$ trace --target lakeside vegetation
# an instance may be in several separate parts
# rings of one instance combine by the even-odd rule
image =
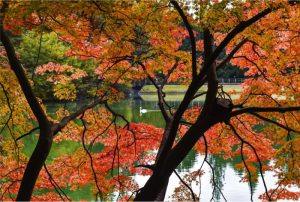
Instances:
[[[187,86],[183,85],[167,85],[164,87],[164,91],[166,94],[165,100],[169,102],[179,102],[179,100],[182,100],[187,89]],[[139,94],[140,94],[141,98],[146,101],[156,101],[158,100],[157,95],[157,91],[154,85],[145,85],[141,90]],[[231,96],[232,99],[238,99],[242,90],[241,85],[237,84],[233,85],[234,84],[224,84],[223,87],[224,91],[229,92],[227,93],[234,92]],[[198,92],[203,92],[207,90],[207,85],[204,85],[203,87],[198,90]],[[205,97],[206,96],[202,96],[195,99],[193,100],[197,101],[204,101]]]

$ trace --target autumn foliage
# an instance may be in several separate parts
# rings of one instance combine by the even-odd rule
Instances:
[[[263,177],[264,171],[273,171],[278,179],[277,187],[268,187],[259,197],[263,200],[290,199],[299,200],[300,192],[288,188],[292,186],[300,188],[300,123],[300,78],[299,29],[300,10],[298,4],[292,4],[287,1],[209,1],[195,0],[192,11],[175,1],[72,1],[46,2],[26,1],[1,2],[1,17],[0,76],[0,148],[1,200],[16,200],[25,170],[33,158],[27,148],[29,139],[36,143],[43,135],[43,127],[30,102],[10,57],[5,37],[16,38],[31,31],[40,34],[55,33],[59,41],[66,46],[64,57],[86,62],[91,65],[83,68],[68,61],[61,63],[50,60],[44,64],[22,68],[30,85],[34,88],[38,79],[50,86],[53,97],[63,102],[74,101],[79,97],[79,84],[88,81],[86,87],[86,93],[89,97],[84,105],[73,111],[62,107],[51,113],[43,99],[38,98],[38,103],[50,126],[50,149],[60,145],[71,148],[63,155],[52,157],[45,161],[34,186],[32,200],[75,200],[67,194],[88,188],[96,200],[132,200],[136,196],[147,197],[146,189],[155,186],[155,180],[162,176],[169,176],[180,162],[180,156],[194,148],[198,154],[209,155],[219,154],[226,159],[241,158],[234,168],[245,171],[242,180],[250,184],[252,195],[252,183]],[[158,103],[166,123],[166,128],[158,128],[147,123],[131,123],[121,114],[113,110],[111,106],[125,97],[119,86],[131,86],[133,80],[150,80],[157,89]],[[241,84],[242,91],[238,99],[232,99],[236,92],[225,92],[214,74],[228,62],[246,71],[246,80]],[[164,97],[163,86],[170,82],[178,82],[189,87],[184,99],[178,109],[170,108]],[[193,200],[187,187],[183,185],[175,190],[178,200]],[[142,190],[131,176],[136,174],[151,175],[150,179]],[[189,104],[195,97],[205,97],[204,106],[190,108]],[[200,170],[184,177],[191,182],[204,173]],[[163,83],[157,83],[155,79],[163,74]],[[207,82],[208,88],[205,93],[201,87]],[[161,158],[166,159],[174,168],[169,167]],[[23,56],[17,55],[13,58],[17,61]],[[189,50],[182,50],[187,42]]]

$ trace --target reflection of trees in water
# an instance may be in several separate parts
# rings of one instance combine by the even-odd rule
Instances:
[[[213,168],[212,172],[214,172],[214,183],[216,184],[212,184],[213,188],[213,198],[219,201],[221,197],[221,190],[222,190],[224,185],[223,183],[225,179],[225,171],[227,164],[227,162],[221,157],[217,155],[209,155],[208,158],[208,162],[210,163]],[[217,187],[214,187],[215,186]]]
[[[138,123],[145,123],[153,125],[157,127],[164,128],[165,126],[165,122],[161,113],[161,111],[159,111],[158,102],[156,101],[146,101],[138,99],[137,100],[131,99],[126,99],[112,105],[112,108],[117,112],[125,116],[127,120],[131,122]],[[172,101],[168,102],[171,107],[177,108],[180,102],[178,101]],[[194,101],[191,106],[199,106],[203,104],[201,101]],[[146,113],[140,113],[140,107],[149,111]]]
[[[218,201],[222,198],[221,191],[223,189],[225,178],[226,167],[228,166],[234,170],[237,175],[241,177],[241,178],[245,176],[245,174],[244,170],[238,169],[234,166],[242,162],[242,160],[240,156],[233,159],[224,159],[222,156],[218,155],[208,155],[208,161],[211,165],[213,167],[214,177],[214,182],[216,186],[213,192],[213,198]],[[253,191],[256,190],[258,183],[257,181],[252,181],[252,187]],[[249,182],[248,184],[249,190],[251,189],[250,184]],[[258,168],[256,171],[258,175]],[[214,188],[214,184],[212,184],[213,189]]]
[[[120,102],[112,104],[112,108],[117,112],[124,115],[130,122],[140,123],[140,122],[152,124],[158,127],[164,127],[165,123],[160,111],[152,111],[144,114],[140,114],[140,106],[142,109],[153,110],[158,109],[157,101],[145,101],[141,100],[127,99]],[[241,157],[237,157],[233,159],[224,159],[219,155],[208,155],[208,161],[214,169],[214,176],[215,184],[222,190],[224,186],[225,175],[226,167],[228,166],[235,170],[236,174],[241,177],[245,176],[244,170],[236,169],[235,165],[242,163]],[[179,172],[188,172],[196,163],[198,164],[203,162],[196,162],[196,158],[198,153],[192,150],[181,163],[177,168]],[[64,107],[68,110],[73,111],[83,104],[80,102],[71,102],[65,103],[59,102],[61,103],[47,103],[47,109],[51,115],[55,116],[55,112],[59,107]],[[222,198],[220,190],[215,187],[213,195],[214,199],[218,201]],[[179,102],[173,101],[169,103],[169,104],[176,108]],[[257,186],[257,182],[253,180],[252,185],[254,191]],[[122,125],[122,119],[117,119],[118,124]],[[201,102],[194,102],[193,106],[197,105],[201,105]],[[250,190],[250,184],[249,187]]]
[[[181,172],[185,172],[189,171],[189,169],[193,167],[196,161],[196,154],[195,150],[191,150],[185,158],[179,165],[177,168],[178,171]]]
[[[234,170],[236,175],[238,175],[241,179],[247,175],[246,171],[244,170],[246,169],[237,169],[236,166],[237,164],[241,164],[242,163],[242,159],[241,156],[237,156],[236,158],[235,156],[233,160],[223,160],[227,162],[230,167]],[[258,178],[256,177],[257,178],[252,177],[252,187],[253,191],[255,191],[258,185],[258,180],[257,182]],[[259,171],[258,166],[257,164],[256,175],[254,176],[258,176],[259,175]],[[248,187],[250,191],[251,189],[251,187],[249,182],[248,181]]]

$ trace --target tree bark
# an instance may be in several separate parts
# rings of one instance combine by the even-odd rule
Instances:
[[[19,201],[28,201],[31,199],[32,193],[34,189],[35,184],[41,170],[46,160],[51,148],[53,137],[53,132],[51,128],[52,127],[47,126],[44,130],[41,130],[37,144],[32,154],[26,167],[18,193],[16,200]]]
[[[180,163],[182,161],[198,140],[209,128],[219,121],[214,115],[206,112],[200,116],[195,125],[192,126],[185,135],[180,141],[170,152],[168,156],[165,161],[164,165],[160,166],[159,169],[155,170],[139,193],[135,196],[135,201],[154,201],[158,196],[164,187],[173,171]]]
[[[50,151],[52,143],[53,137],[52,123],[48,119],[37,99],[34,94],[29,82],[24,71],[17,57],[13,46],[8,37],[1,26],[0,34],[2,43],[5,48],[10,65],[16,76],[23,92],[28,103],[31,109],[38,121],[40,130],[40,133],[38,141],[33,153],[30,158],[25,170],[21,183],[17,197],[16,201],[29,201],[31,197],[36,181],[46,159]]]

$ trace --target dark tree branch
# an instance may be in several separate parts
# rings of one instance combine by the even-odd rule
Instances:
[[[236,45],[236,46],[223,61],[219,64],[218,64],[216,68],[217,70],[221,68],[228,62],[232,59],[235,53],[247,42],[248,42],[248,39],[246,38],[244,39]]]
[[[264,10],[251,18],[245,21],[242,21],[230,32],[228,34],[225,38],[215,50],[210,60],[209,64],[212,64],[213,62],[224,49],[236,35],[245,30],[245,29],[253,24],[273,11],[273,9],[269,8],[268,8]]]
[[[178,60],[177,59],[175,63],[170,70],[168,72],[163,81],[161,85],[161,87],[162,89],[167,82],[169,78],[176,68],[177,68],[178,64]]]
[[[208,155],[208,143],[206,138],[204,135],[202,136],[204,141],[205,147],[205,156],[202,164],[200,168],[201,171],[203,164],[204,166],[204,162],[208,164],[211,169],[212,173],[212,177],[213,187],[214,185],[213,194],[214,192],[216,187],[219,190],[222,196],[225,201],[226,202],[227,202],[227,200],[224,195],[222,191],[218,185],[216,184],[215,179],[215,174],[214,169],[213,167],[207,159]],[[212,200],[213,198],[215,196],[212,196]]]
[[[193,98],[193,100],[197,98],[207,94],[207,91],[203,92],[196,94]]]
[[[24,134],[17,138],[16,137],[16,141],[17,141],[29,135],[35,131],[40,129],[41,128],[37,127],[30,130],[30,131]]]
[[[170,118],[164,105],[165,101],[164,98],[164,94],[162,90],[162,86],[159,86],[155,81],[150,75],[147,70],[145,66],[142,62],[138,62],[138,63],[142,68],[145,73],[149,79],[150,80],[157,90],[158,100],[158,104],[164,118],[166,122],[169,122]],[[176,68],[177,64],[176,62],[175,65],[172,67]]]
[[[93,108],[98,105],[100,104],[104,104],[106,102],[103,99],[103,97],[101,97],[97,99],[92,103],[88,105],[86,105],[82,107],[78,110],[70,115],[63,118],[58,124],[54,124],[53,127],[54,135],[55,135],[60,131],[71,121],[75,119],[79,116],[83,114],[86,110]]]
[[[268,82],[273,82],[268,78],[267,78],[263,70],[261,69],[260,68],[257,64],[258,63],[256,63],[248,58],[249,57],[243,56],[237,56],[232,58],[243,58],[254,65],[261,74],[265,80],[270,81]]]
[[[203,160],[199,169],[199,174],[200,174],[205,162],[206,162],[208,154],[208,145],[205,135],[201,136],[203,137],[205,148],[204,160]],[[199,198],[200,200],[201,190],[201,178],[199,179],[200,183],[199,181],[200,185]]]
[[[281,107],[281,105],[276,99],[272,98],[273,97],[269,95],[264,93],[254,93],[250,92],[246,98],[245,98],[243,102],[232,106],[234,107],[232,108],[243,108],[244,105],[248,100],[251,96],[265,96],[272,100],[273,101],[280,107]]]
[[[182,184],[188,188],[192,196],[194,202],[195,200],[196,202],[196,198],[194,193],[192,189],[180,176],[177,172],[178,171],[174,170],[175,175],[178,177]]]
[[[110,127],[111,127],[114,122],[115,121],[111,121],[109,125],[100,133],[94,138],[93,139],[90,143],[89,146],[89,150],[91,151],[95,142],[97,139],[98,138],[108,131]]]
[[[31,79],[34,80],[35,70],[37,68],[40,57],[41,50],[42,46],[42,41],[43,33],[41,32],[40,36],[39,45],[38,52],[35,65],[32,71]]]
[[[53,132],[51,129],[52,122],[51,124],[34,94],[30,84],[27,78],[24,70],[20,62],[17,57],[13,46],[10,40],[5,32],[3,28],[4,10],[5,5],[8,6],[7,1],[3,1],[4,4],[1,10],[0,29],[1,41],[6,51],[9,62],[11,68],[15,74],[23,92],[28,103],[33,113],[37,119],[39,124],[40,129],[40,133],[38,141],[34,150],[30,158],[24,173],[16,200],[21,201],[29,201],[31,197],[36,181],[46,159],[50,151],[53,139]]]
[[[30,84],[26,76],[25,72],[18,59],[15,53],[14,47],[13,46],[3,28],[1,24],[0,33],[1,37],[1,41],[6,51],[7,55],[10,65],[16,76],[23,92],[30,107],[38,121],[40,126],[43,127],[43,125],[48,124],[48,119],[41,106],[34,94]]]
[[[122,115],[114,111],[107,103],[106,101],[104,104],[105,106],[111,114],[115,117],[120,117],[124,122],[125,120],[126,124],[124,127],[124,128],[127,127],[128,129],[129,125],[129,121]]]
[[[5,88],[3,84],[0,81],[0,85],[5,96],[7,105],[9,109],[9,116],[7,120],[5,122],[3,127],[1,128],[0,133],[1,135],[7,125],[8,129],[9,127],[9,122],[12,118],[13,111],[10,101],[8,94],[8,93]]]
[[[226,124],[230,126],[230,128],[238,138],[241,142],[247,144],[253,151],[259,164],[259,171],[264,185],[265,191],[266,194],[269,201],[272,201],[268,193],[268,191],[265,180],[263,175],[262,164],[262,163],[254,146],[250,143],[242,138],[237,132],[233,125],[229,122]]]
[[[47,167],[45,163],[44,166],[43,166],[49,178],[49,180],[52,185],[57,193],[63,201],[65,201],[63,197],[61,196],[64,195],[67,199],[68,201],[72,201],[71,200],[61,188],[54,179]]]
[[[300,106],[295,106],[297,107],[250,107],[242,108],[238,110],[236,110],[230,113],[229,116],[231,117],[239,115],[246,113],[264,112],[277,112],[282,113],[294,111],[300,111]]]
[[[220,54],[231,41],[235,36],[243,31],[248,27],[262,18],[273,11],[271,8],[267,8],[253,17],[245,21],[240,22],[231,32],[229,32],[225,38],[215,50],[207,62],[204,66],[200,73],[197,77],[197,82],[204,83],[205,81],[204,82],[207,72],[208,68],[212,65]]]
[[[155,166],[153,163],[153,165],[149,165],[142,164],[134,166],[137,168],[140,167],[149,169],[153,171],[153,170]]]
[[[213,48],[214,40],[212,35],[209,29],[204,29],[204,33],[203,31],[204,37],[203,36],[204,44],[204,66],[207,66],[207,81],[208,79],[207,87],[207,91],[204,106],[205,107],[211,108],[216,98],[217,93],[218,89],[218,84],[216,70],[216,62],[209,64],[211,56],[212,56],[213,52]]]
[[[247,40],[252,43],[252,49],[255,54],[259,57],[262,58],[266,58],[266,57],[259,54],[255,48],[255,46],[258,46],[259,48],[259,46],[256,42],[252,40]]]
[[[196,42],[194,34],[191,26],[186,16],[181,8],[177,2],[178,1],[172,0],[170,2],[175,8],[181,17],[183,22],[184,22],[185,26],[188,31],[190,39],[191,46],[192,52],[192,77],[193,79],[196,78],[197,74],[196,51]]]
[[[241,144],[241,148],[240,152],[242,160],[249,176],[250,191],[251,195],[251,201],[253,201],[253,189],[252,180],[252,176],[250,171],[246,163],[245,158],[243,153],[243,149],[244,143],[242,140]]]
[[[279,127],[280,127],[288,131],[291,131],[296,133],[300,133],[300,131],[295,130],[289,127],[275,121],[266,117],[260,115],[260,114],[253,112],[251,112],[249,113],[259,118],[260,119],[264,120],[264,121],[272,123],[278,126]]]
[[[84,127],[82,134],[82,145],[90,160],[90,165],[92,170],[93,176],[96,185],[97,191],[98,189],[97,195],[99,192],[101,200],[103,199],[103,195],[100,187],[98,183],[98,180],[96,172],[94,166],[93,162],[93,158],[91,154],[85,144],[85,134],[87,130],[86,124],[83,118],[84,118],[84,111],[80,117],[80,119],[83,125],[83,129]],[[96,197],[96,201],[98,200]]]
[[[105,12],[107,11],[102,8],[100,6],[97,2],[98,1],[92,0],[90,1],[97,7],[99,11],[104,12]]]

